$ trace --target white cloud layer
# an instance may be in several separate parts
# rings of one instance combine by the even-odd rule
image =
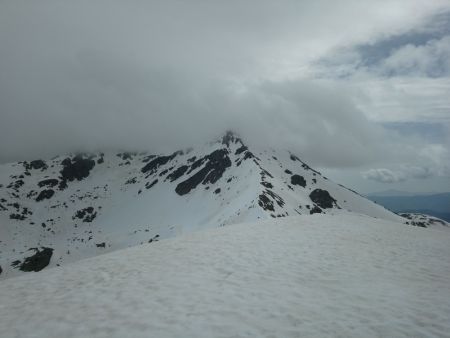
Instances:
[[[371,169],[363,173],[364,178],[372,180],[383,183],[392,183],[404,181],[406,180],[406,177],[404,173],[400,172],[395,172],[391,170],[384,168],[379,168],[377,169]]]
[[[364,178],[372,180],[383,183],[394,183],[401,182],[405,181],[409,179],[425,179],[433,176],[434,174],[429,167],[416,167],[418,166],[406,167],[405,166],[399,170],[392,170],[384,168],[371,169],[367,171],[362,173]]]

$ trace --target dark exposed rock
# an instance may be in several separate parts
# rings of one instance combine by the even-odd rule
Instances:
[[[228,156],[228,151],[224,149],[220,150],[217,150],[207,156],[208,161],[202,169],[203,174],[207,174],[203,181],[203,184],[207,184],[209,183],[213,184],[217,182],[222,176],[226,169],[232,165],[231,161]]]
[[[182,152],[180,151],[176,151],[178,152],[174,152],[172,155],[166,156],[160,156],[155,158],[145,165],[141,170],[142,173],[147,173],[150,175],[154,174],[158,168],[159,167],[166,164],[167,163],[172,160],[178,155],[182,154]]]
[[[274,210],[274,205],[272,201],[263,193],[264,194],[260,194],[259,197],[258,203],[263,210],[275,211]]]
[[[6,187],[8,188],[18,190],[20,187],[24,185],[24,181],[22,179],[18,179],[20,180],[17,180],[11,183]]]
[[[269,173],[269,172],[264,169],[262,169],[261,173],[260,173],[262,178],[264,179],[266,175],[267,176],[271,178],[273,178],[273,175]]]
[[[306,170],[312,170],[311,167],[310,167],[304,163],[302,163],[302,167]]]
[[[284,172],[290,175],[292,175],[292,172],[290,170],[286,169]]]
[[[178,168],[166,177],[172,182],[176,180],[185,174],[186,172],[189,168],[189,166],[185,165],[182,166]]]
[[[129,179],[124,183],[127,185],[132,184],[136,184],[137,182],[137,177],[134,177]]]
[[[1,267],[0,265],[0,275],[3,271]]]
[[[149,239],[148,243],[150,243],[158,241],[160,236],[158,235],[160,234],[156,234],[153,238]]]
[[[150,183],[151,182],[147,182],[145,185],[145,188],[148,189],[152,188],[156,183],[157,185],[158,179],[155,179],[154,181]]]
[[[296,174],[291,176],[291,184],[294,185],[298,185],[304,187],[306,187],[306,181],[303,176],[301,176]]]
[[[27,214],[32,215],[33,213],[29,210],[27,209],[29,208],[24,207],[22,211],[22,214],[25,215]]]
[[[169,170],[167,169],[163,170],[159,175],[160,177],[166,175]]]
[[[35,250],[35,254],[29,257],[25,258],[24,262],[18,268],[22,271],[29,272],[33,271],[36,272],[40,271],[46,267],[50,262],[51,257],[53,252],[52,248],[43,247],[42,250],[35,248],[32,249]]]
[[[310,211],[310,214],[322,213],[322,211],[318,206],[314,206]]]
[[[191,166],[188,172],[188,174],[195,170],[203,165],[206,160],[207,160],[206,157],[202,157],[204,158],[201,158],[195,161]]]
[[[213,192],[216,194],[220,193],[222,191],[220,190],[222,189],[218,188]]]
[[[134,153],[124,152],[125,153],[120,153],[116,155],[121,158],[123,160],[131,160],[135,154]]]
[[[272,191],[266,188],[265,193],[268,195],[277,202],[277,204],[281,207],[283,207],[285,203],[283,199],[278,195]]]
[[[253,158],[255,157],[252,152],[248,151],[246,151],[244,156],[243,160],[247,160],[248,159]]]
[[[273,185],[269,182],[262,181],[261,184],[262,185],[265,187],[271,189],[269,188],[273,188]]]
[[[416,221],[413,221],[412,220],[411,225],[420,227],[427,228],[426,224],[425,223],[425,222]]]
[[[27,162],[23,162],[23,165],[27,171],[28,170],[34,169],[36,170],[41,169],[42,171],[48,168],[47,164],[42,160],[33,160],[35,161]]]
[[[62,180],[60,181],[58,186],[59,190],[65,190],[63,189],[67,188],[67,182],[64,180]]]
[[[57,185],[58,185],[59,181],[56,179],[45,179],[47,180],[43,180],[37,183],[39,187],[45,187],[43,186],[49,187],[53,187]]]
[[[238,148],[235,152],[235,155],[239,155],[239,154],[243,153],[243,152],[248,150],[247,146],[243,145],[242,146]]]
[[[46,169],[47,167],[46,163],[42,160],[34,160],[30,162],[30,165],[31,169]]]
[[[38,202],[43,200],[46,199],[50,199],[54,194],[55,193],[54,190],[50,189],[45,189],[47,190],[42,190],[36,198],[35,200]]]
[[[406,218],[410,220],[412,220],[412,218],[413,218],[411,214],[404,214],[400,213],[399,215],[402,217]]]
[[[179,195],[184,195],[190,192],[191,190],[196,188],[200,183],[205,184],[209,183],[213,184],[219,180],[222,176],[226,169],[232,165],[231,161],[228,156],[228,151],[225,149],[219,149],[206,156],[202,159],[205,164],[199,171],[186,180],[178,184],[175,190]],[[198,159],[193,165],[199,161]]]
[[[309,196],[312,201],[322,208],[326,209],[327,208],[333,208],[334,205],[336,205],[336,200],[330,195],[328,191],[320,189],[316,189],[311,192]]]
[[[314,184],[318,182],[317,181],[314,177],[312,180],[312,181]]]
[[[98,243],[97,242],[96,247],[101,248],[105,248],[106,244],[105,242],[101,242],[103,243]]]
[[[21,220],[25,220],[27,217],[25,215],[19,214],[10,214],[9,217],[10,219]]]
[[[65,186],[67,181],[74,181],[75,179],[79,181],[89,176],[90,172],[95,165],[95,161],[89,158],[85,158],[81,155],[76,155],[73,159],[69,158],[64,159],[61,163],[63,165],[63,169],[60,172],[63,184],[60,184],[60,188]]]
[[[297,161],[301,162],[299,158],[292,154],[290,154],[290,159],[293,161]]]
[[[82,219],[83,222],[89,223],[93,221],[96,218],[97,214],[98,213],[94,212],[94,208],[90,206],[80,210],[78,210],[72,218],[72,219],[79,218],[77,219]]]

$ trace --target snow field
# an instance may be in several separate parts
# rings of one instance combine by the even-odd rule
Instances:
[[[359,215],[339,212],[333,215],[298,216],[230,226],[198,232],[150,244],[117,251],[64,266],[5,280],[0,283],[0,325],[2,337],[311,337],[447,337],[450,330],[450,231],[412,227]]]

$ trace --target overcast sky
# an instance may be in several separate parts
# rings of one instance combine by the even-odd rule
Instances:
[[[54,0],[29,1],[0,1],[0,162],[43,157],[74,150],[121,149],[167,151],[211,139],[228,129],[233,129],[249,142],[265,146],[288,148],[335,180],[363,192],[392,189],[412,191],[450,191],[450,0],[394,0],[238,1],[174,1]]]

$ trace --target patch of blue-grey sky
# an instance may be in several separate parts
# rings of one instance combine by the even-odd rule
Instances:
[[[423,74],[428,77],[445,77],[450,75],[449,61],[450,51],[449,43],[450,35],[450,10],[435,15],[427,20],[424,25],[396,35],[389,36],[374,41],[343,47],[339,45],[333,52],[315,61],[318,68],[318,76],[323,77],[334,76],[340,78],[350,77],[359,71],[372,72],[384,76],[390,77],[402,75],[415,75],[417,71],[417,64],[428,62]],[[423,54],[415,62],[408,62],[402,65],[399,59],[398,67],[386,68],[386,62],[404,51]],[[428,56],[431,60],[423,58]]]
[[[369,168],[361,173],[363,177],[374,182],[393,185],[410,181],[412,190],[436,189],[436,182],[450,182],[450,156],[449,152],[450,138],[450,39],[450,11],[443,11],[428,18],[423,25],[412,28],[399,34],[389,36],[365,43],[336,48],[315,62],[312,73],[318,78],[346,85],[352,88],[358,87],[359,95],[355,95],[355,100],[366,115],[384,128],[393,140],[397,137],[417,145],[417,156],[423,160],[421,164],[405,161],[386,163],[387,167]],[[366,186],[366,191],[377,190],[376,186],[359,183]],[[450,183],[443,187],[444,191],[450,189]]]

